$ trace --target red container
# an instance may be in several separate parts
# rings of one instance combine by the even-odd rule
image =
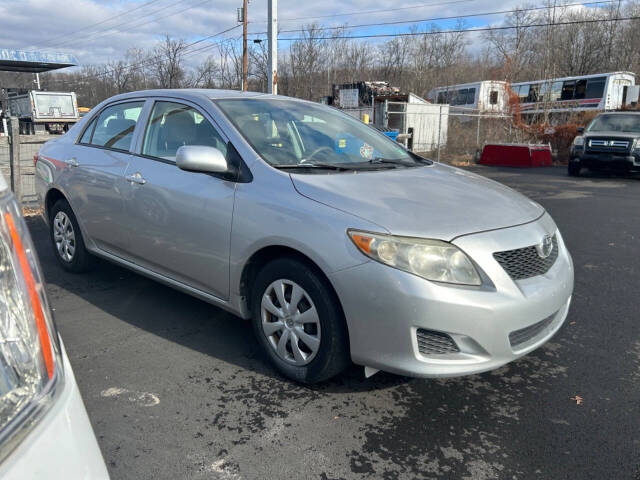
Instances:
[[[484,146],[479,163],[485,165],[519,167],[539,167],[552,165],[551,149],[549,145],[515,144],[488,144]]]

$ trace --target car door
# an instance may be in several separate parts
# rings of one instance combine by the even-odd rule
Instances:
[[[203,145],[217,148],[227,155],[227,141],[216,128],[211,120],[197,106],[180,101],[155,100],[148,117],[143,136],[137,149],[139,153],[133,156],[126,173],[127,178],[131,179],[125,201],[128,217],[135,227],[132,231],[130,251],[134,262],[145,268],[222,299],[229,297],[229,253],[235,186],[234,182],[212,174],[182,171],[175,164],[176,149],[184,145]]]
[[[123,176],[131,158],[129,150],[137,128],[137,122],[145,102],[144,100],[131,100],[108,105],[102,109],[86,127],[66,162],[70,166],[69,173],[64,185],[73,209],[90,239],[94,241],[97,247],[109,253],[126,258],[130,238],[125,214],[123,192],[128,186]]]

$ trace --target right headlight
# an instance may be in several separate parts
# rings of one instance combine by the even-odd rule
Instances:
[[[0,194],[0,460],[11,451],[36,422],[42,413],[51,405],[56,387],[62,376],[60,349],[55,328],[51,319],[37,260],[34,249],[20,211],[12,196],[5,191],[4,195]]]
[[[443,241],[408,237],[401,237],[353,230],[349,230],[348,234],[353,242],[360,251],[369,257],[379,262],[433,281],[457,284],[478,286],[482,284],[480,276],[473,263],[465,253],[454,245]]]
[[[583,146],[584,144],[584,137],[582,136],[576,136],[573,141],[573,145],[576,146]]]

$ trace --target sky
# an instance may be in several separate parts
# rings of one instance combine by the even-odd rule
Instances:
[[[130,47],[150,48],[165,34],[191,42],[237,25],[236,8],[241,6],[241,0],[4,0],[0,2],[0,48],[26,50],[63,52],[75,55],[81,65],[96,64],[121,59]],[[438,17],[505,10],[521,4],[523,0],[507,0],[497,3],[491,0],[417,0],[378,2],[367,0],[333,0],[313,1],[279,0],[278,5],[280,30],[295,29],[315,21],[326,26],[426,19]],[[267,0],[251,0],[248,8],[249,32],[266,32]],[[374,34],[407,31],[412,23],[396,25],[360,28],[347,31],[351,34]],[[501,15],[466,19],[469,27],[501,22]],[[197,44],[204,47],[223,38],[238,38],[243,31],[239,27],[221,36]],[[451,28],[456,20],[437,21],[439,29]],[[297,37],[299,33],[280,33],[281,38]],[[289,42],[282,40],[278,48],[286,49]],[[209,49],[205,49],[192,57],[204,56]],[[249,38],[266,38],[263,33]]]

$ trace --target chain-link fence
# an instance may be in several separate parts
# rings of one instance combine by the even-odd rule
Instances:
[[[400,133],[399,140],[411,150],[438,161],[456,164],[468,164],[478,160],[485,145],[492,144],[551,144],[550,138],[540,135],[539,129],[517,124],[512,115],[485,113],[469,110],[454,110],[445,105],[428,105],[435,108],[412,108],[411,104],[398,103],[394,110],[389,109],[386,113],[385,127],[395,127]],[[564,155],[556,150],[555,157]],[[552,135],[551,131],[547,129],[547,136]]]
[[[9,135],[0,135],[0,172],[11,187],[19,201],[26,205],[33,204],[37,201],[34,182],[35,178],[34,156],[46,141],[56,137],[49,135],[19,135],[18,118],[12,118],[8,130]]]
[[[362,106],[357,108],[341,109],[346,113],[381,130],[398,132],[398,141],[406,146],[410,150],[438,161],[455,164],[469,164],[478,161],[485,145],[501,144],[550,145],[554,162],[563,163],[568,160],[570,147],[579,126],[587,125],[599,112],[568,111],[550,116],[523,116],[515,114],[491,113],[439,104],[392,101],[376,102],[376,107]]]

